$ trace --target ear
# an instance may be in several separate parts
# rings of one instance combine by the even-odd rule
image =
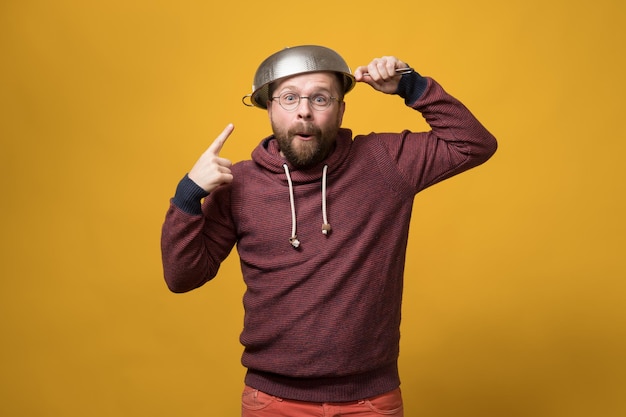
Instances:
[[[346,108],[346,103],[347,102],[343,101],[340,103],[340,107],[338,111],[338,126],[341,127],[344,113]]]

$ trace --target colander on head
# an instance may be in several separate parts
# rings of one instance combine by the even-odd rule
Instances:
[[[341,56],[331,49],[322,46],[310,45],[302,45],[304,46],[289,47],[273,54],[263,61],[256,71],[252,88],[252,93],[241,98],[244,104],[266,109],[269,98],[269,85],[278,80],[294,75],[313,72],[329,71],[341,74],[344,80],[344,94],[350,91],[355,86],[355,80],[347,64]],[[251,104],[246,103],[245,98],[250,98]]]

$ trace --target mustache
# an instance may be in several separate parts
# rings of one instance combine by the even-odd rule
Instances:
[[[300,123],[289,128],[287,132],[289,136],[299,135],[320,136],[322,132],[319,127],[312,123]]]

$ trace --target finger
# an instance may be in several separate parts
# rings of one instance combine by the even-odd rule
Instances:
[[[366,66],[358,67],[355,75],[356,80],[365,82],[373,86],[376,83],[389,79],[395,75],[394,63],[390,61],[386,56],[382,58],[377,58],[373,60]],[[358,70],[358,78],[356,73]]]
[[[355,79],[360,82],[360,81],[364,81],[364,77],[368,74],[367,66],[360,66],[355,69],[354,74]]]
[[[376,79],[380,79],[379,64],[379,60],[377,59],[365,66],[359,66],[355,71],[354,76],[357,81],[370,82],[367,80]]]
[[[387,79],[397,76],[397,74],[396,70],[398,67],[398,59],[394,57],[387,57],[387,58],[384,63],[386,78]]]
[[[387,77],[388,77],[387,65],[385,61],[381,59],[374,62],[372,64],[369,72],[371,77],[378,80],[383,80]]]
[[[400,66],[400,61],[396,58],[392,56],[386,56],[372,62],[375,66],[376,70],[381,80],[388,80],[398,75],[397,70]]]
[[[218,136],[209,147],[208,150],[209,152],[215,154],[213,155],[218,155],[227,139],[230,135],[234,129],[234,125],[230,122],[225,128]]]
[[[367,84],[373,87],[376,87],[381,78],[376,67],[373,63],[366,66],[362,66],[358,67],[355,71],[355,80],[358,82],[362,82]]]
[[[217,165],[220,169],[222,168],[229,169],[232,165],[232,164],[231,160],[217,156],[214,160]]]
[[[366,77],[367,77],[371,80],[376,81],[380,79],[381,78],[380,69],[380,63],[379,59],[374,60],[368,64]]]

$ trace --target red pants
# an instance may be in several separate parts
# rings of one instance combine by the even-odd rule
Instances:
[[[401,392],[399,388],[393,391],[374,397],[357,401],[343,403],[317,403],[297,401],[278,398],[246,386],[242,396],[242,417],[339,417],[343,416],[362,417],[376,417],[385,416],[404,417]]]

